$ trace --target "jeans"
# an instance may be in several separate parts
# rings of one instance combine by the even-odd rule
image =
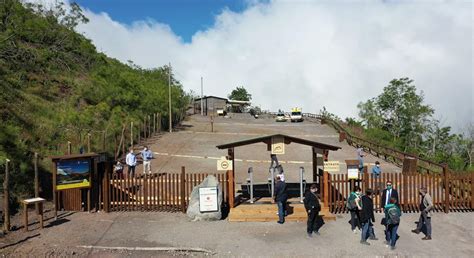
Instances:
[[[372,223],[371,225],[370,221],[366,221],[368,222],[362,223],[361,237],[361,241],[366,241],[369,237],[369,232],[373,231],[372,230]]]
[[[417,230],[420,231],[422,230],[422,226],[425,225],[426,225],[426,236],[431,236],[431,230],[432,232],[431,223],[431,217],[428,217],[426,213],[424,212],[423,211],[420,215],[417,227]]]
[[[130,166],[129,164],[128,169],[128,175],[132,177],[135,175],[135,167],[137,166]]]
[[[359,211],[356,209],[352,210],[350,210],[351,218],[350,223],[351,221],[351,230],[353,230],[357,227],[356,226],[360,229],[361,227],[359,219]]]
[[[391,224],[393,225],[387,225],[386,228],[386,233],[385,231],[386,236],[386,240],[390,245],[390,246],[394,247],[396,243],[397,237],[397,232],[399,224],[394,224],[396,225]]]
[[[285,220],[285,208],[286,202],[279,201],[277,202],[278,208],[279,223],[280,222],[284,222]]]

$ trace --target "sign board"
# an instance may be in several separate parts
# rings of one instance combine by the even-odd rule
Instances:
[[[357,167],[348,167],[347,172],[348,170],[348,179],[358,179],[359,171]]]
[[[224,171],[231,170],[233,169],[233,165],[231,160],[228,160],[224,157],[219,160],[217,160],[217,170],[220,171]]]
[[[339,172],[340,170],[340,166],[339,161],[324,161],[324,171],[331,172]]]
[[[271,154],[285,154],[285,150],[284,137],[272,137]]]
[[[92,159],[69,159],[67,160],[61,160],[57,161],[56,166],[56,190],[61,190],[79,188],[86,188],[91,186],[90,182],[92,167]]]
[[[200,212],[214,212],[218,211],[218,194],[217,187],[203,187],[199,188],[199,206]]]

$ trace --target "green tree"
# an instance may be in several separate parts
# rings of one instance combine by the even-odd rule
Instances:
[[[250,101],[252,98],[251,94],[242,86],[238,87],[235,88],[237,89],[232,90],[232,91],[228,96],[229,99],[234,100],[246,101]]]

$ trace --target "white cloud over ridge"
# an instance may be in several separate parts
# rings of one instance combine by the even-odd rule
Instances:
[[[267,3],[252,3],[240,14],[225,9],[215,18],[215,25],[205,31],[196,32],[190,43],[185,43],[167,25],[148,20],[136,22],[130,25],[119,24],[105,13],[84,12],[91,22],[77,28],[93,41],[99,50],[122,61],[132,60],[136,64],[146,68],[157,67],[171,62],[179,80],[183,83],[185,89],[200,92],[200,76],[204,77],[204,95],[226,96],[236,86],[243,85],[252,93],[254,104],[261,104],[263,109],[277,110],[300,106],[304,112],[318,112],[323,106],[340,117],[357,116],[357,104],[381,93],[383,88],[392,78],[409,77],[415,80],[415,85],[425,93],[425,102],[435,107],[437,118],[459,130],[473,120],[473,4],[466,1],[411,2],[376,1],[271,1]]]

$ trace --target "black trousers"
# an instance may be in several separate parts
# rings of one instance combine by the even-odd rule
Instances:
[[[318,225],[318,223],[319,211],[315,210],[310,210],[312,211],[308,213],[307,228],[307,233],[317,232],[319,228]]]
[[[350,212],[351,217],[350,221],[351,225],[351,230],[353,230],[357,227],[359,229],[361,229],[360,217],[359,210],[357,209],[352,209],[354,210],[349,210]]]
[[[135,174],[135,167],[137,166],[130,166],[129,164],[128,169],[128,175],[133,177]]]

